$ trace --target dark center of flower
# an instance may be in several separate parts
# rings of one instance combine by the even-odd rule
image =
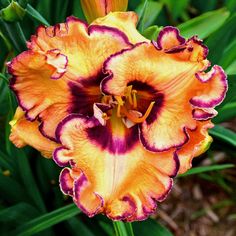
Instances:
[[[107,95],[103,96],[102,101],[102,103],[108,104],[112,106],[113,110],[117,111],[115,113],[118,118],[127,118],[127,119],[135,124],[137,123],[141,123],[145,121],[151,112],[153,107],[155,103],[154,101],[150,102],[150,103],[146,110],[143,114],[137,109],[138,107],[138,91],[134,89],[132,85],[131,85],[126,88],[126,90],[124,96],[113,96]],[[103,113],[102,117],[104,120],[108,120],[112,117],[112,112],[105,112],[107,113]]]

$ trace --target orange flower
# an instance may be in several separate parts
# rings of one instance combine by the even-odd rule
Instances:
[[[47,28],[39,28],[36,36],[32,36],[28,51],[21,54],[9,64],[9,71],[13,76],[11,87],[16,93],[19,103],[29,121],[40,123],[39,128],[41,134],[57,143],[53,155],[54,161],[60,166],[65,167],[60,174],[60,186],[63,193],[71,196],[78,207],[90,217],[102,212],[114,220],[132,221],[145,219],[156,210],[156,202],[164,201],[172,186],[174,177],[179,173],[183,173],[190,168],[192,158],[201,154],[208,148],[212,140],[206,131],[213,126],[209,120],[218,113],[213,108],[224,99],[227,88],[226,76],[221,67],[215,66],[208,72],[204,72],[210,65],[206,58],[208,50],[196,36],[186,41],[175,27],[166,27],[161,31],[156,42],[151,42],[140,35],[135,28],[137,18],[134,13],[110,13],[106,17],[97,19],[89,26],[74,18],[69,18],[65,24]],[[33,146],[29,141],[24,137],[25,142]],[[21,129],[27,134],[26,128]]]
[[[102,17],[106,15],[110,12],[119,11],[126,11],[128,3],[128,0],[81,0],[81,5],[85,16],[89,23],[90,22],[91,22],[97,18]]]

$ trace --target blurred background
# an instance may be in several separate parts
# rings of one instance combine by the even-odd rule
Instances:
[[[185,174],[177,177],[172,191],[164,202],[160,204],[156,215],[154,215],[147,221],[133,223],[134,235],[139,236],[147,235],[154,236],[169,236],[174,235],[185,236],[236,236],[236,173],[235,169],[236,159],[236,40],[236,0],[171,0],[147,1],[130,0],[128,9],[137,12],[140,18],[138,25],[140,32],[148,38],[155,40],[161,28],[167,25],[178,26],[183,36],[188,37],[197,34],[211,50],[207,58],[214,64],[222,65],[228,75],[229,89],[225,101],[217,108],[219,115],[213,120],[216,125],[211,131],[214,141],[209,150],[203,155],[195,159],[193,163],[194,168]],[[9,77],[6,71],[5,63],[25,49],[25,42],[40,24],[53,25],[60,22],[64,22],[66,17],[72,15],[84,19],[79,0],[63,0],[17,1],[18,5],[9,10],[10,0],[0,0],[1,15],[0,20],[0,157],[0,235],[44,235],[103,236],[115,234],[111,221],[100,215],[90,219],[79,211],[70,198],[63,195],[58,186],[58,177],[60,170],[53,161],[40,157],[40,153],[28,147],[21,149],[16,149],[8,140],[10,128],[8,123],[13,116],[16,106],[16,101],[8,86]],[[126,228],[126,224],[120,223],[121,228]],[[130,236],[125,230],[122,235]],[[11,13],[12,9],[15,15]]]

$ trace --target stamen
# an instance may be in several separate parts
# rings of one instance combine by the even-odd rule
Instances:
[[[127,87],[126,97],[127,97],[130,104],[133,105],[132,94],[132,85],[131,85]]]
[[[145,113],[142,117],[136,117],[129,112],[124,106],[122,110],[123,111],[126,117],[135,123],[141,123],[145,121],[149,115],[155,103],[154,101],[152,102],[151,102],[148,108]]]
[[[106,121],[110,119],[110,117],[106,114],[108,113],[103,113],[102,116],[102,118]]]
[[[137,95],[137,90],[133,90],[132,92],[133,98],[133,105],[132,103],[133,107],[134,108],[136,109],[137,107],[137,100],[136,93]]]
[[[121,97],[122,96],[115,96],[115,98],[118,104],[117,109],[117,117],[121,117],[121,106],[125,105],[124,104],[124,102]]]

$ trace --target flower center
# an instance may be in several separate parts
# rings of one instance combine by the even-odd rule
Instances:
[[[141,123],[145,121],[150,114],[155,103],[154,101],[150,102],[150,103],[144,114],[143,114],[137,110],[138,106],[138,100],[137,98],[138,94],[137,90],[134,90],[131,85],[126,88],[125,95],[123,96],[112,96],[104,95],[102,99],[102,103],[108,104],[112,106],[116,111],[116,116],[120,118],[127,118],[134,123]],[[110,115],[107,113],[103,113],[102,117],[105,121],[106,120],[110,119]]]

